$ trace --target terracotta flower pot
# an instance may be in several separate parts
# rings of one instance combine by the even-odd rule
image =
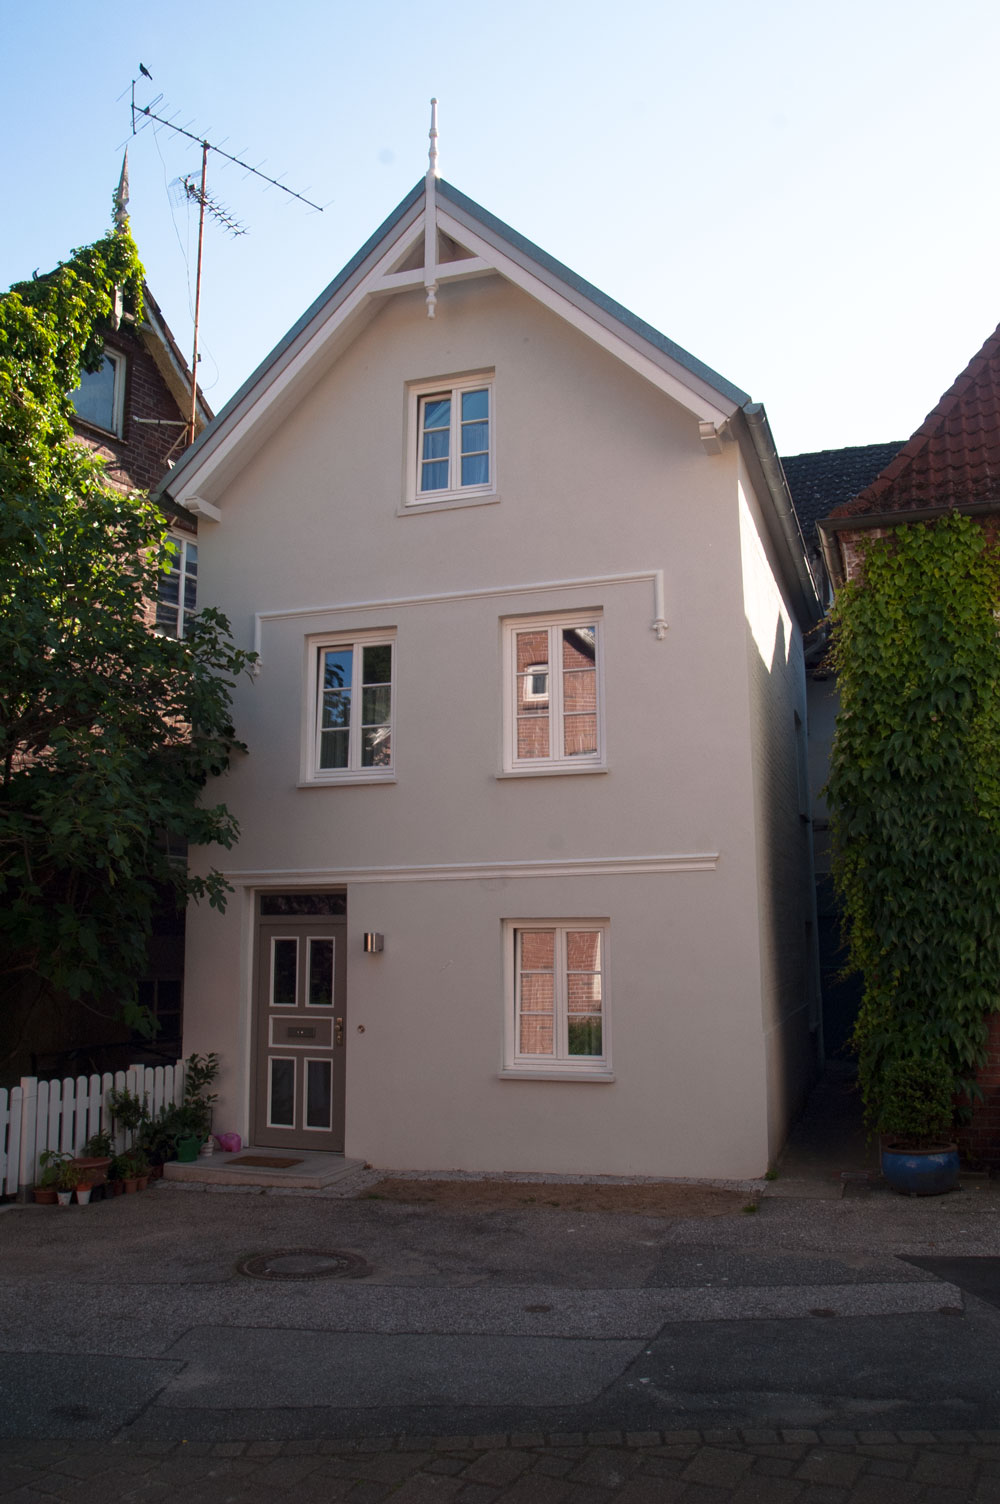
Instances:
[[[137,1192],[139,1188],[139,1183],[138,1178],[125,1178],[122,1183],[126,1194],[132,1194]]]
[[[38,1204],[47,1205],[53,1205],[57,1204],[57,1192],[55,1188],[49,1187],[43,1187],[35,1186],[33,1190],[34,1201]]]

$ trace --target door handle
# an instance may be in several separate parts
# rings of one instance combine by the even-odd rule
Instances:
[[[335,1019],[335,1046],[343,1046],[344,1042],[344,1020],[342,1016]]]

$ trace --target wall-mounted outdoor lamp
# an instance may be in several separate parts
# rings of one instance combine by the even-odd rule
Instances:
[[[378,953],[383,951],[384,945],[384,938],[383,934],[376,932],[364,932],[364,953]]]

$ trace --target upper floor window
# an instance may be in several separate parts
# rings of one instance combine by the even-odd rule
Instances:
[[[184,638],[186,625],[196,611],[198,557],[197,542],[186,536],[171,534],[167,540],[169,555],[169,568],[160,572],[155,622],[156,630],[163,635],[178,638]]]
[[[310,684],[308,743],[303,772],[306,782],[372,781],[393,776],[392,730],[394,689],[393,678],[394,637],[381,633],[334,639],[311,639],[309,644]]]
[[[120,353],[105,350],[101,366],[96,372],[82,372],[80,385],[70,394],[70,399],[79,418],[90,425],[120,436],[123,431],[124,390],[125,382],[125,358]]]
[[[410,504],[469,498],[494,491],[493,400],[492,382],[482,375],[451,383],[427,384],[410,389],[410,440],[412,456],[407,498]]]
[[[601,719],[601,689],[600,618],[594,613],[527,620],[515,619],[504,623],[505,703],[505,766],[508,771],[603,767],[604,758]]]

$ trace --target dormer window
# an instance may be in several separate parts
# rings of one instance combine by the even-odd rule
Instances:
[[[91,426],[121,437],[123,430],[124,392],[125,380],[125,359],[122,354],[105,349],[100,368],[92,372],[82,372],[80,385],[70,394],[70,399],[79,419]]]

